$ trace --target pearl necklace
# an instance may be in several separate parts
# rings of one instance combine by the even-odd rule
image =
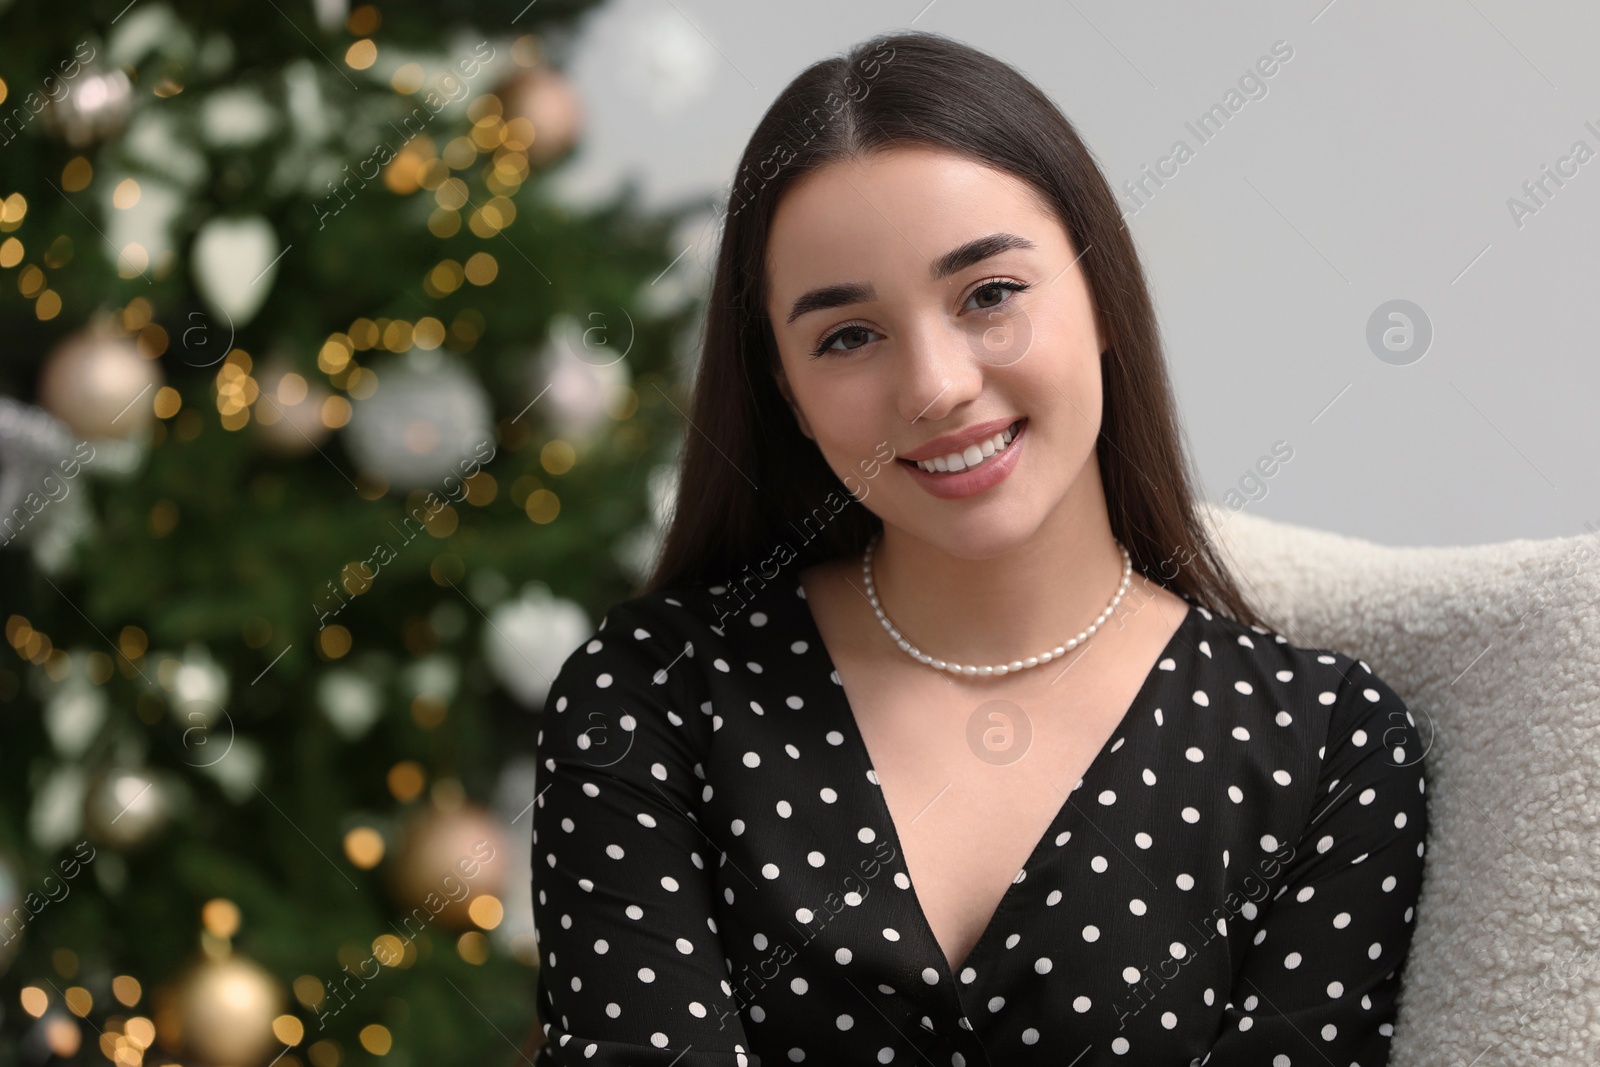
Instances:
[[[869,542],[863,558],[863,576],[867,597],[883,627],[900,648],[919,662],[957,675],[983,677],[1000,676],[1034,667],[1061,657],[1089,639],[1111,615],[1129,587],[1132,567],[1129,551],[1118,541],[1117,546],[1124,559],[1122,578],[1116,594],[1094,623],[1066,643],[1035,657],[992,666],[959,665],[929,656],[906,640],[883,611],[875,590],[871,565],[873,553],[881,538],[881,533]]]

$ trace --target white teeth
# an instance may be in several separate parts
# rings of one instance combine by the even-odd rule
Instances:
[[[928,472],[959,472],[986,462],[991,457],[1004,451],[1015,437],[1018,423],[1013,424],[992,437],[970,446],[961,452],[953,453],[930,460],[916,461],[918,467]]]

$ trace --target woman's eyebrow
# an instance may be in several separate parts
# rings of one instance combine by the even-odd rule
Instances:
[[[1016,234],[999,232],[972,239],[930,262],[930,275],[933,280],[940,280],[976,263],[1009,250],[1036,248],[1035,242]],[[846,282],[819,287],[808,291],[796,299],[786,319],[786,324],[809,312],[874,300],[876,293],[870,282]]]

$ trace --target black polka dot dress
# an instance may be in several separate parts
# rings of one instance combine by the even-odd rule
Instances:
[[[618,603],[558,672],[541,719],[532,851],[538,1011],[546,1037],[536,1063],[697,1067],[794,1064],[1062,1065],[1380,1067],[1387,1062],[1423,872],[1427,821],[1422,737],[1403,701],[1362,662],[1227,619],[1189,598],[1190,609],[1113,733],[1060,807],[959,970],[953,973],[920,907],[875,770],[798,581],[788,574],[741,598],[717,585],[666,590]]]

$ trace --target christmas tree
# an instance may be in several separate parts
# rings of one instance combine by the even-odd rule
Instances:
[[[550,186],[582,135],[582,107],[561,71],[586,0],[348,5],[343,1],[107,0],[60,6],[0,0],[0,609],[8,651],[0,650],[0,1063],[310,1065],[532,1062],[539,1040],[529,866],[535,739],[548,682],[605,610],[640,582],[663,521],[699,294],[694,257],[678,257],[672,234],[707,203],[648,214],[632,184],[599,207],[564,209]]]

